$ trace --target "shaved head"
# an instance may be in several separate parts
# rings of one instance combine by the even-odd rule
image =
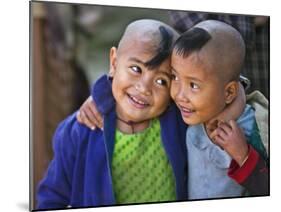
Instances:
[[[238,31],[231,26],[225,23],[218,21],[212,20],[208,20],[199,23],[186,32],[176,41],[175,48],[176,52],[184,57],[187,57],[191,54],[196,53],[198,59],[208,70],[212,70],[212,74],[217,74],[225,80],[228,81],[234,80],[238,80],[241,71],[243,66],[245,55],[245,45],[241,35]]]
[[[149,68],[154,68],[158,66],[166,59],[170,56],[173,44],[179,35],[173,28],[166,24],[162,22],[156,20],[146,19],[142,19],[133,22],[128,25],[119,43],[118,48],[117,54],[121,54],[126,51],[129,46],[132,45],[141,44],[142,48],[143,48],[149,53],[151,53],[155,56],[145,63]]]

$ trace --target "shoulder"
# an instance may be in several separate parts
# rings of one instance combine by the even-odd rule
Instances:
[[[176,126],[176,130],[178,131],[182,131],[185,133],[187,126],[184,122],[182,118],[181,114],[178,108],[174,102],[172,100],[171,103],[167,109],[160,117],[160,121],[164,122],[166,124],[164,125],[172,126]]]
[[[249,144],[251,144],[257,152],[261,155],[264,160],[267,160],[267,155],[265,147],[262,140],[261,139],[260,131],[257,124],[255,115],[255,111],[253,107],[247,104],[243,113],[237,122],[240,127],[242,128],[245,135]]]
[[[55,132],[53,139],[53,146],[55,150],[57,150],[61,151],[63,147],[63,149],[74,149],[78,147],[83,140],[87,140],[85,138],[88,136],[91,130],[85,126],[79,123],[76,118],[76,112],[69,116],[60,123],[59,124]]]
[[[161,131],[166,133],[164,133],[164,134],[171,139],[172,139],[177,143],[181,143],[182,147],[185,148],[185,142],[187,126],[184,122],[178,109],[174,102],[171,102],[170,106],[167,109],[160,117]]]
[[[168,119],[174,121],[182,123],[184,123],[181,117],[181,115],[179,110],[176,105],[172,100],[170,104],[164,113],[160,115],[160,118],[164,119]]]
[[[247,104],[246,104],[245,108],[241,116],[238,118],[237,123],[243,130],[246,136],[250,136],[252,132],[254,129],[256,121],[255,118],[255,111],[253,107]]]

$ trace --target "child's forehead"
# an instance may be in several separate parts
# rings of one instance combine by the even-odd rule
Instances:
[[[176,62],[178,63],[185,64],[189,64],[195,66],[200,66],[207,68],[210,64],[214,64],[212,54],[209,53],[205,51],[195,51],[191,53],[187,56],[182,55],[178,54],[177,50],[173,50],[172,55],[172,63]]]
[[[147,68],[152,69],[159,67],[166,60],[170,59],[172,47],[174,41],[177,34],[172,30],[165,24],[160,22],[150,21],[137,21],[132,24],[128,26],[126,30],[119,43],[118,48],[119,54],[121,51],[123,55],[128,55],[135,54],[140,57],[146,57],[146,64]]]
[[[132,56],[144,59],[145,58],[147,60],[154,56],[157,50],[157,45],[151,41],[143,39],[133,38],[132,38],[123,44],[122,48],[118,47],[119,56],[124,56],[128,57]]]
[[[118,49],[121,50],[119,49],[137,48],[142,51],[147,51],[147,52],[151,51],[155,51],[159,46],[160,44],[160,40],[159,36],[154,35],[154,36],[144,34],[140,31],[141,32],[137,32],[131,33],[122,39],[122,40],[119,44]]]
[[[192,66],[196,71],[196,67],[197,68],[210,75],[210,74],[217,77],[220,77],[224,75],[229,75],[228,71],[234,67],[230,67],[237,58],[230,53],[231,49],[227,49],[222,46],[224,42],[221,42],[220,39],[215,39],[211,38],[207,43],[198,50],[192,52],[187,56],[182,55],[178,54],[177,49],[173,49],[173,54],[176,57],[172,57],[172,67],[175,62],[183,65]]]
[[[131,58],[137,58],[137,60],[149,69],[154,70],[152,69],[157,69],[162,65],[160,64],[165,64],[165,66],[169,65],[170,67],[170,62],[171,54],[169,53],[165,55],[163,55],[163,49],[162,51],[160,47],[159,49],[159,44],[153,40],[150,40],[146,38],[142,39],[138,39],[138,37],[136,38],[132,38],[125,43],[123,44],[122,48],[118,53],[118,57],[121,58],[125,58],[128,60]],[[131,62],[135,62],[133,61],[131,60]]]
[[[144,36],[134,36],[136,37],[131,37],[129,41],[132,41],[127,44],[131,45],[129,44],[138,45],[136,46],[140,49],[149,51],[157,49],[158,46],[159,48],[159,42],[160,44],[159,38]]]
[[[189,56],[185,57],[176,53],[177,52],[173,51],[171,63],[172,64],[172,68],[177,70],[177,69],[181,69],[183,71],[179,72],[184,75],[191,76],[193,75],[200,76],[201,80],[203,80],[207,77],[211,76],[216,77],[220,77],[220,66],[214,59],[211,54],[206,54],[206,52],[196,51],[197,52],[192,52]]]

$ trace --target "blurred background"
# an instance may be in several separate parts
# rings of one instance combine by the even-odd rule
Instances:
[[[30,162],[31,177],[30,181],[31,189],[31,205],[33,209],[36,203],[35,196],[37,184],[42,178],[53,155],[52,148],[52,136],[59,122],[78,108],[90,94],[90,85],[101,75],[108,72],[109,64],[109,50],[112,46],[116,46],[126,27],[132,21],[143,18],[157,19],[169,24],[181,33],[200,21],[207,19],[214,19],[223,21],[232,25],[241,33],[246,43],[247,52],[243,75],[251,80],[251,88],[247,91],[259,90],[268,98],[269,92],[269,17],[265,16],[222,14],[151,9],[124,7],[74,4],[66,3],[38,2],[30,2],[30,48],[31,118],[31,140],[30,144],[31,156]]]

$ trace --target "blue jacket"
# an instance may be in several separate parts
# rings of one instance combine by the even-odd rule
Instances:
[[[99,129],[91,130],[85,126],[78,123],[76,119],[76,112],[60,123],[55,133],[53,140],[54,157],[49,166],[45,176],[38,186],[37,199],[37,209],[53,209],[64,208],[68,206],[77,207],[97,206],[106,205],[115,205],[115,200],[112,183],[111,170],[111,164],[114,146],[114,139],[116,124],[115,101],[108,97],[111,93],[111,83],[105,75],[97,81],[92,90],[92,95],[99,110],[104,116],[104,131]],[[187,166],[185,137],[186,127],[183,123],[182,119],[175,105],[171,104],[166,111],[159,117],[161,128],[161,134],[163,145],[174,172],[176,183],[176,188],[177,200],[187,200]]]

